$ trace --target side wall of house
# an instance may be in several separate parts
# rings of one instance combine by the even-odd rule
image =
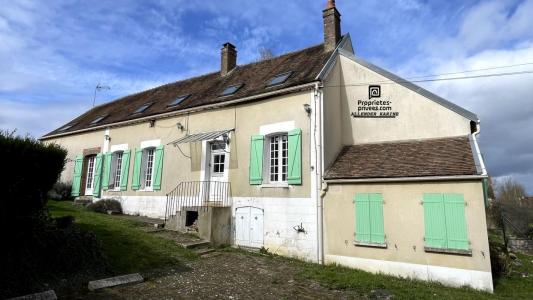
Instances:
[[[373,272],[380,272],[398,276],[415,278],[425,280],[436,281],[455,286],[467,285],[477,289],[492,291],[492,283],[491,270],[482,185],[481,181],[456,181],[452,182],[375,183],[355,184],[351,183],[341,184],[330,184],[324,202],[325,244],[325,259],[327,263],[336,263]],[[425,234],[423,198],[423,193],[461,193],[466,201],[465,216],[471,255],[462,255],[426,252],[424,238]],[[381,193],[383,197],[383,217],[386,248],[366,247],[354,245],[356,228],[356,215],[354,196],[358,193]]]
[[[330,73],[324,84],[324,109],[325,137],[330,136],[334,142],[339,131],[337,122],[341,122],[342,145],[351,145],[365,143],[444,137],[466,135],[470,133],[470,120],[447,108],[383,76],[343,55],[339,54],[335,66]],[[396,117],[384,118],[354,117],[352,113],[373,112],[362,109],[369,106],[378,106],[383,110],[375,111],[378,115],[383,112],[387,113],[398,113]],[[337,152],[338,143],[329,144],[325,143],[325,161],[327,167],[332,155]],[[381,90],[381,96],[369,99],[369,85],[379,85]],[[381,101],[388,104],[376,105],[364,105],[359,101],[374,101]],[[335,101],[338,92],[340,96],[340,102]]]

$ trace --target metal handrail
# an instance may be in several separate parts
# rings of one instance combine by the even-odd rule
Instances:
[[[165,222],[171,217],[179,213],[186,207],[188,210],[205,211],[214,206],[219,207],[224,207],[231,206],[231,186],[229,182],[213,181],[190,181],[188,182],[181,182],[170,192],[166,195],[167,199],[165,215]]]

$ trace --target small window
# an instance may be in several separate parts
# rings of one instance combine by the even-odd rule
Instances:
[[[71,128],[77,124],[68,124],[70,125],[66,125],[58,129],[59,132],[65,131]]]
[[[107,117],[109,115],[102,115],[104,116],[100,116],[96,118],[92,121],[91,121],[89,125],[94,125],[98,123]]]
[[[138,114],[143,113],[147,109],[154,103],[147,103],[143,105],[133,112],[133,114]]]
[[[145,154],[145,163],[146,163],[144,167],[144,188],[149,189],[153,188],[153,172],[154,164],[155,148],[149,148],[144,150]]]
[[[280,74],[279,74],[274,77],[268,82],[267,87],[278,85],[283,83],[291,76],[293,72],[291,71],[292,72],[288,72]]]
[[[170,102],[167,106],[168,107],[173,107],[178,105],[182,102],[191,95],[183,95],[185,96],[180,96],[178,97],[174,100]]]
[[[236,84],[238,85],[233,85],[226,88],[220,95],[221,96],[226,96],[235,94],[244,84]]]
[[[110,175],[109,188],[111,189],[118,190],[120,189],[122,170],[122,162],[123,152],[121,151],[117,151],[112,154],[111,165],[111,171]]]
[[[288,134],[281,134],[279,135],[274,135],[269,137],[268,152],[268,178],[271,183],[278,182],[287,182],[287,176],[288,154]]]

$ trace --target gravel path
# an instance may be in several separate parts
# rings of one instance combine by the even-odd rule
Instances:
[[[330,290],[313,281],[299,278],[297,274],[299,270],[298,263],[286,259],[236,251],[224,251],[211,253],[197,260],[188,263],[189,270],[177,270],[169,269],[148,274],[143,274],[146,280],[142,283],[134,285],[111,288],[85,295],[82,299],[355,299],[357,295],[349,291]]]

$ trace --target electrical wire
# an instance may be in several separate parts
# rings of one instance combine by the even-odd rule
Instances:
[[[438,78],[431,79],[411,80],[401,80],[393,81],[395,80],[378,81],[362,83],[356,83],[340,85],[325,85],[325,87],[335,87],[358,86],[363,86],[375,84],[384,84],[407,83],[431,82],[440,81],[449,81],[456,80],[473,79],[493,77],[497,77],[517,75],[533,74],[533,69],[528,71],[523,71],[500,73],[486,74],[467,76],[460,77]]]

